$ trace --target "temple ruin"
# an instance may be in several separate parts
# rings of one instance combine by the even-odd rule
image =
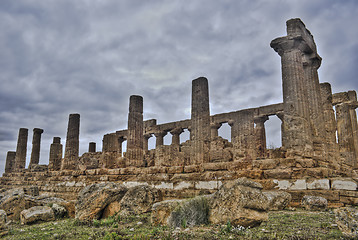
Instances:
[[[300,19],[289,19],[287,23],[287,36],[274,39],[270,45],[281,59],[282,72],[283,102],[275,104],[214,115],[210,115],[209,102],[209,87],[207,78],[201,77],[192,81],[191,119],[159,124],[156,119],[143,120],[143,97],[134,95],[130,97],[127,128],[103,135],[102,152],[96,151],[96,142],[89,143],[89,150],[79,157],[80,114],[70,114],[69,117],[64,156],[60,137],[54,137],[50,150],[49,165],[39,165],[40,144],[42,129],[34,129],[31,159],[29,167],[25,169],[28,129],[20,128],[16,152],[10,150],[7,154],[5,172],[0,180],[2,190],[18,186],[35,184],[40,187],[40,192],[69,199],[75,199],[78,192],[86,185],[97,182],[111,181],[133,186],[141,184],[150,185],[163,190],[166,198],[188,197],[214,192],[222,183],[241,177],[246,177],[261,183],[265,189],[280,189],[290,192],[293,197],[293,204],[299,202],[304,194],[308,192],[312,195],[325,196],[332,206],[341,206],[345,204],[358,204],[357,180],[358,174],[358,130],[356,109],[358,105],[356,91],[349,91],[332,94],[330,83],[320,83],[317,71],[322,60],[317,51],[313,37]],[[281,121],[282,147],[275,149],[266,149],[265,121],[270,117],[276,115]],[[231,142],[218,136],[218,129],[226,122],[231,128]],[[185,130],[190,131],[190,139],[180,144],[180,136]],[[148,140],[155,135],[156,140],[155,149],[148,150]],[[169,133],[172,137],[171,145],[164,145],[163,139]],[[122,153],[122,143],[127,140],[127,151]]]

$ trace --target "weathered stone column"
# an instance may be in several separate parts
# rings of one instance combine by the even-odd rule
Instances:
[[[39,164],[40,153],[41,137],[42,132],[43,134],[43,129],[35,128],[34,127],[33,132],[32,149],[30,162],[30,166],[33,164]]]
[[[328,83],[322,83],[320,84],[320,88],[322,103],[322,107],[324,114],[325,134],[322,134],[325,136],[326,142],[332,144],[336,144],[337,140],[336,139],[336,134],[337,126],[332,101],[332,94],[331,85]]]
[[[341,154],[341,156],[344,160],[346,165],[350,167],[354,167],[356,162],[354,144],[354,140],[350,110],[351,107],[349,103],[341,103],[336,105],[337,132],[338,138],[339,149]]]
[[[59,171],[61,168],[61,162],[62,158],[63,146],[61,143],[61,138],[59,137],[55,137],[53,138],[53,142],[50,146],[49,161],[49,170],[52,171]]]
[[[218,132],[219,128],[223,125],[220,123],[211,123],[210,127],[211,129],[211,138],[213,139],[217,137],[218,137]]]
[[[126,155],[127,159],[127,166],[135,166],[137,167],[144,166],[143,135],[143,99],[141,96],[133,95],[130,98],[129,108],[128,121],[127,151]]]
[[[144,137],[143,147],[144,151],[148,151],[149,149],[148,144],[149,138],[153,137],[152,136],[152,134],[146,134],[142,137]]]
[[[90,142],[89,144],[89,148],[88,152],[93,153],[97,152],[96,151],[96,143],[94,142]]]
[[[117,147],[119,156],[122,156],[122,144],[125,140],[126,142],[126,137],[124,136],[119,136],[117,140],[118,140],[118,145]]]
[[[15,171],[19,171],[23,169],[25,169],[26,160],[27,146],[28,133],[28,129],[24,128],[20,128],[19,131],[17,146],[16,150],[15,165]]]
[[[156,148],[163,145],[164,143],[164,136],[168,133],[164,131],[162,131],[158,132],[154,133],[154,134],[156,138]]]
[[[7,154],[5,168],[5,173],[9,173],[13,172],[13,170],[15,166],[15,162],[16,152],[12,151],[8,151]]]
[[[309,107],[307,101],[307,94],[305,90],[305,75],[303,67],[303,54],[307,52],[312,52],[310,45],[304,38],[301,33],[297,32],[297,19],[292,19],[287,22],[287,30],[288,36],[275,39],[271,43],[271,47],[281,56],[282,72],[283,97],[284,111],[283,131],[282,134],[284,141],[282,141],[283,147],[293,154],[303,155],[308,156],[312,154],[313,142],[309,114]],[[304,27],[303,23],[301,22],[302,27]]]
[[[211,138],[210,123],[209,95],[208,85],[208,81],[205,77],[201,77],[192,81],[192,97],[191,120],[191,133],[190,131],[191,149],[190,160],[191,164],[200,164],[204,162],[210,162],[210,157],[209,153],[210,151],[210,142]]]
[[[77,161],[79,157],[79,144],[80,122],[80,114],[70,114],[69,117],[67,133],[66,139],[65,154],[62,165],[61,169],[75,170],[78,166]]]
[[[348,97],[351,102],[352,102],[350,110],[350,115],[352,126],[353,139],[354,143],[355,153],[356,158],[358,158],[358,131],[357,114],[355,109],[357,108],[357,95],[355,91],[348,91]],[[357,164],[358,159],[356,159],[355,167],[353,168],[358,168],[358,162]]]
[[[266,138],[265,127],[264,123],[270,118],[267,116],[260,116],[255,118],[254,117],[255,129],[255,144],[258,158],[259,157],[265,157],[266,155]]]
[[[180,135],[183,131],[183,129],[181,128],[176,128],[170,131],[170,132],[172,135],[172,141],[171,145],[179,146],[180,144]]]

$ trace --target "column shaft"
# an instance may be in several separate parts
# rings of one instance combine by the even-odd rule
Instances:
[[[33,132],[32,149],[30,162],[30,166],[33,164],[39,164],[40,153],[41,137],[42,132],[43,134],[43,129],[35,128],[34,127]]]
[[[63,150],[63,146],[61,143],[61,138],[59,137],[55,137],[53,138],[53,142],[50,146],[49,161],[49,170],[52,171],[59,171],[61,168],[62,154]]]
[[[20,170],[25,168],[26,160],[27,145],[28,133],[28,129],[24,128],[20,128],[19,131],[17,146],[16,150],[15,165],[15,171]]]
[[[96,151],[96,143],[94,142],[90,142],[89,144],[89,148],[88,152],[93,153],[97,152]]]
[[[7,154],[5,168],[5,173],[9,173],[13,171],[15,166],[15,162],[16,152],[12,151],[8,151]]]
[[[67,133],[66,139],[65,154],[64,160],[63,162],[62,169],[69,169],[73,170],[77,168],[78,166],[77,161],[79,157],[79,143],[80,121],[80,115],[78,114],[70,114],[69,117]]]

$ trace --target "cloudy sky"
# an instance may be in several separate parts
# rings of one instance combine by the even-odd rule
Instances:
[[[90,141],[97,141],[97,149],[101,151],[103,134],[127,128],[128,100],[130,95],[136,94],[144,96],[144,119],[156,118],[159,123],[190,118],[191,80],[201,76],[207,77],[209,81],[211,114],[213,114],[282,102],[280,58],[269,46],[271,39],[286,35],[285,22],[291,18],[300,17],[314,36],[319,52],[323,59],[319,73],[321,82],[331,82],[334,93],[358,88],[358,27],[358,1],[308,0],[287,1],[281,0],[236,1],[196,0],[190,1],[170,0],[75,0],[0,0],[0,7],[0,173],[3,172],[7,150],[15,151],[19,127],[29,128],[27,163],[29,162],[31,150],[32,128],[44,128],[40,163],[48,164],[49,146],[54,136],[59,136],[65,144],[68,115],[72,113],[81,113],[80,153],[86,152]],[[269,144],[278,145],[279,120],[271,119],[267,123]]]

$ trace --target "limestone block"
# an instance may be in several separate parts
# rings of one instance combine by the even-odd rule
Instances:
[[[290,194],[286,192],[282,191],[263,191],[263,193],[267,198],[269,202],[269,210],[282,210],[290,203],[292,198]]]
[[[327,179],[316,179],[318,180],[308,181],[307,184],[307,189],[314,189],[325,190],[329,190],[330,188],[329,180]]]
[[[29,224],[34,223],[40,221],[50,221],[55,220],[55,216],[53,211],[51,207],[45,206],[34,206],[21,212],[20,217],[21,224]]]
[[[302,206],[304,207],[308,210],[321,210],[327,208],[328,204],[328,203],[327,199],[322,197],[316,196],[311,196],[308,195],[304,196],[301,202]]]
[[[276,188],[277,188],[280,190],[303,190],[307,189],[307,187],[306,180],[304,179],[294,181],[284,180],[278,180],[276,179],[272,181],[277,184]]]
[[[200,181],[195,183],[195,188],[198,189],[218,189],[218,181]]]
[[[176,190],[180,190],[185,189],[192,188],[194,187],[193,183],[189,182],[188,182],[183,181],[179,182],[175,184],[174,185],[174,189]]]
[[[355,181],[351,180],[332,180],[332,189],[337,190],[357,190],[357,183]]]
[[[160,184],[156,185],[154,185],[155,188],[160,189],[173,189],[174,187],[173,188],[173,183],[165,182],[161,182]]]

